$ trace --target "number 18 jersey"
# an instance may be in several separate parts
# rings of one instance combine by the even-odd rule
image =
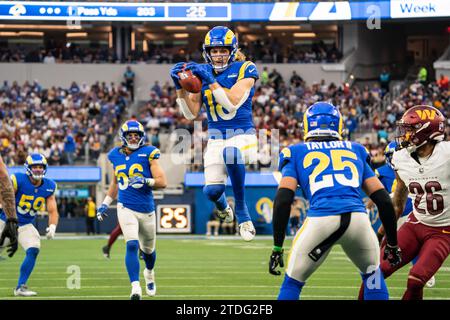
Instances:
[[[310,203],[310,208],[307,215],[311,217],[335,215],[339,215],[348,212],[367,212],[360,195],[360,188],[365,180],[375,175],[368,162],[369,156],[365,148],[356,142],[344,141],[323,141],[319,142],[307,142],[294,145],[281,150],[279,169],[284,177],[292,177],[296,179],[305,197]]]

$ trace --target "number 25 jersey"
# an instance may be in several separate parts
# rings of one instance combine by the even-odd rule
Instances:
[[[294,145],[283,149],[280,155],[279,169],[284,177],[292,177],[296,179],[305,197],[310,203],[310,208],[307,215],[310,217],[338,215],[348,212],[366,212],[365,206],[360,195],[360,188],[365,180],[375,175],[368,162],[369,155],[363,146],[355,142],[345,141],[321,141],[319,142],[307,142]]]
[[[426,225],[435,227],[450,226],[450,211],[449,207],[450,199],[450,141],[443,141],[436,144],[432,153],[428,159],[419,159],[418,163],[405,148],[393,153],[392,163],[401,180],[404,182],[409,193],[408,196],[412,201],[413,205],[413,213],[417,220]]]

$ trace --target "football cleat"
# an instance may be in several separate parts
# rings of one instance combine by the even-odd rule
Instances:
[[[154,270],[150,271],[149,270],[145,268],[143,272],[146,285],[146,292],[148,296],[155,296],[156,294],[156,286],[154,278]]]
[[[18,288],[14,289],[14,295],[17,296],[22,296],[26,297],[35,296],[37,295],[37,293],[28,289],[28,287],[24,284]]]
[[[226,223],[230,223],[233,222],[234,218],[234,216],[232,208],[229,206],[228,206],[222,211],[218,210],[217,212],[217,216],[221,219],[220,220]]]
[[[103,247],[102,250],[103,254],[105,258],[110,259],[110,247],[107,245]]]
[[[431,288],[435,286],[435,278],[433,275],[430,279],[430,280],[427,281],[426,286],[429,288]]]
[[[246,241],[251,241],[255,237],[256,231],[251,221],[246,221],[246,222],[239,224],[239,228],[241,237]]]
[[[142,290],[140,286],[132,286],[132,291],[130,295],[130,300],[141,300],[142,298]]]

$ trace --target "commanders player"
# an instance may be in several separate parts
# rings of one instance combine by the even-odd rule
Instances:
[[[371,286],[363,293],[366,300],[388,299],[389,294],[379,269],[379,245],[370,223],[359,191],[360,186],[380,209],[380,217],[386,230],[387,240],[384,257],[394,266],[402,260],[397,244],[395,212],[389,195],[369,165],[369,156],[365,148],[358,143],[342,140],[342,117],[337,108],[329,103],[319,102],[309,107],[305,113],[303,122],[305,138],[305,142],[283,149],[280,155],[279,170],[283,173],[274,202],[273,220],[274,236],[274,246],[269,265],[269,272],[278,275],[282,273],[275,270],[278,265],[283,266],[283,243],[291,205],[298,185],[306,198],[310,203],[310,208],[301,229],[297,232],[292,245],[285,277],[277,299],[284,300],[297,300],[306,281],[323,262],[336,242],[340,244],[348,256],[360,271],[365,284],[373,282],[374,277],[381,279],[379,286]]]
[[[395,172],[392,166],[392,157],[398,145],[396,141],[391,141],[386,147],[384,152],[385,162],[383,165],[374,170],[375,172],[385,188],[391,193],[391,197],[393,196],[397,183]],[[397,221],[397,229],[399,229],[406,220],[408,216],[413,210],[412,202],[410,198],[408,198],[404,209],[401,215]],[[377,233],[378,237],[380,241],[384,235],[384,229],[377,220],[372,226],[379,226]],[[434,276],[426,283],[427,287],[433,287],[435,284],[435,278]],[[416,258],[412,260],[413,265],[416,262]]]
[[[3,247],[8,240],[9,242],[7,252],[9,257],[13,256],[17,250],[18,246],[18,222],[16,213],[15,202],[14,190],[8,174],[7,168],[0,155],[0,202],[5,213],[7,219],[4,227],[2,232],[0,232],[0,247]]]
[[[47,161],[45,157],[38,153],[33,153],[28,156],[25,163],[26,173],[18,173],[11,175],[12,182],[15,194],[15,199],[18,216],[18,242],[23,248],[26,254],[23,262],[20,268],[20,273],[18,283],[14,291],[14,296],[35,296],[37,293],[28,289],[26,283],[32,272],[40,249],[40,236],[38,231],[33,225],[36,215],[39,211],[47,211],[49,218],[49,225],[46,231],[47,239],[54,239],[59,216],[58,216],[56,200],[55,194],[57,187],[56,183],[52,180],[44,177],[47,170]],[[5,212],[0,211],[0,230],[4,229],[7,218]]]
[[[166,188],[166,176],[159,164],[160,151],[156,148],[145,144],[145,133],[143,125],[137,121],[129,120],[122,125],[119,133],[122,143],[122,147],[116,147],[109,152],[108,157],[113,167],[115,174],[103,203],[97,210],[97,219],[102,221],[108,207],[117,196],[117,210],[118,220],[126,242],[126,251],[125,262],[132,288],[130,299],[139,301],[142,297],[142,291],[139,281],[139,271],[140,267],[138,253],[140,248],[143,252],[143,257],[146,267],[143,272],[146,285],[146,294],[153,297],[156,293],[156,287],[154,277],[154,267],[156,258],[155,243],[156,230],[155,217],[155,207],[152,188]]]
[[[209,139],[204,157],[205,175],[205,182],[204,193],[217,207],[219,216],[224,222],[230,223],[234,220],[233,211],[227,202],[225,194],[225,186],[227,179],[227,173],[230,178],[235,198],[235,214],[238,222],[241,237],[246,241],[251,241],[256,234],[245,200],[245,165],[257,161],[257,138],[252,116],[252,98],[254,94],[254,85],[259,76],[256,66],[251,61],[245,61],[245,56],[239,51],[237,39],[232,31],[226,27],[216,26],[207,33],[203,45],[203,54],[206,64],[188,63],[186,69],[191,71],[202,80],[202,92],[195,94],[189,93],[180,86],[178,73],[183,70],[185,63],[181,62],[175,65],[170,72],[177,90],[177,102],[182,112],[187,119],[194,120],[197,116],[202,105],[205,105],[208,121],[208,131]]]
[[[445,123],[445,118],[441,112],[432,106],[420,105],[407,110],[397,125],[397,140],[400,150],[394,153],[392,160],[392,164],[396,173],[397,185],[394,194],[393,201],[398,218],[402,213],[408,196],[413,199],[413,211],[398,232],[398,244],[402,251],[402,262],[395,267],[385,262],[381,262],[381,270],[386,278],[403,266],[418,256],[417,260],[409,272],[406,291],[403,296],[404,300],[423,299],[423,287],[439,269],[442,264],[450,253],[450,211],[449,207],[450,197],[449,185],[450,181],[450,141],[444,141]]]

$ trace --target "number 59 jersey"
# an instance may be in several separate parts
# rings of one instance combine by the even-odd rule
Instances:
[[[129,179],[135,176],[140,176],[146,178],[152,178],[150,166],[151,161],[160,157],[160,150],[152,146],[143,146],[127,155],[123,152],[120,147],[116,147],[109,152],[108,157],[113,166],[118,188],[118,196],[117,201],[127,208],[137,212],[146,213],[154,212],[155,208],[152,190],[152,188],[145,184],[136,184],[132,186],[129,185]]]
[[[33,185],[28,175],[24,173],[11,174],[11,179],[15,192],[15,200],[19,227],[28,224],[33,223],[38,212],[42,212],[46,210],[46,199],[55,194],[57,189],[56,183],[52,180],[47,178],[43,178],[41,184],[38,186]],[[6,221],[6,214],[0,209],[0,219]]]
[[[365,148],[356,142],[344,141],[322,141],[320,142],[307,142],[291,146],[283,149],[280,155],[280,162],[279,169],[284,177],[292,177],[296,179],[305,197],[310,203],[310,208],[307,216],[314,217],[321,216],[338,215],[348,212],[367,212],[360,195],[360,188],[365,180],[375,175],[368,162],[369,156]]]
[[[432,153],[428,159],[417,158],[417,160],[405,149],[395,152],[392,159],[393,166],[400,178],[405,184],[409,192],[408,197],[412,200],[413,206],[413,213],[417,220],[426,225],[435,227],[450,226],[450,211],[449,207],[450,199],[450,141],[443,141],[436,144]]]

